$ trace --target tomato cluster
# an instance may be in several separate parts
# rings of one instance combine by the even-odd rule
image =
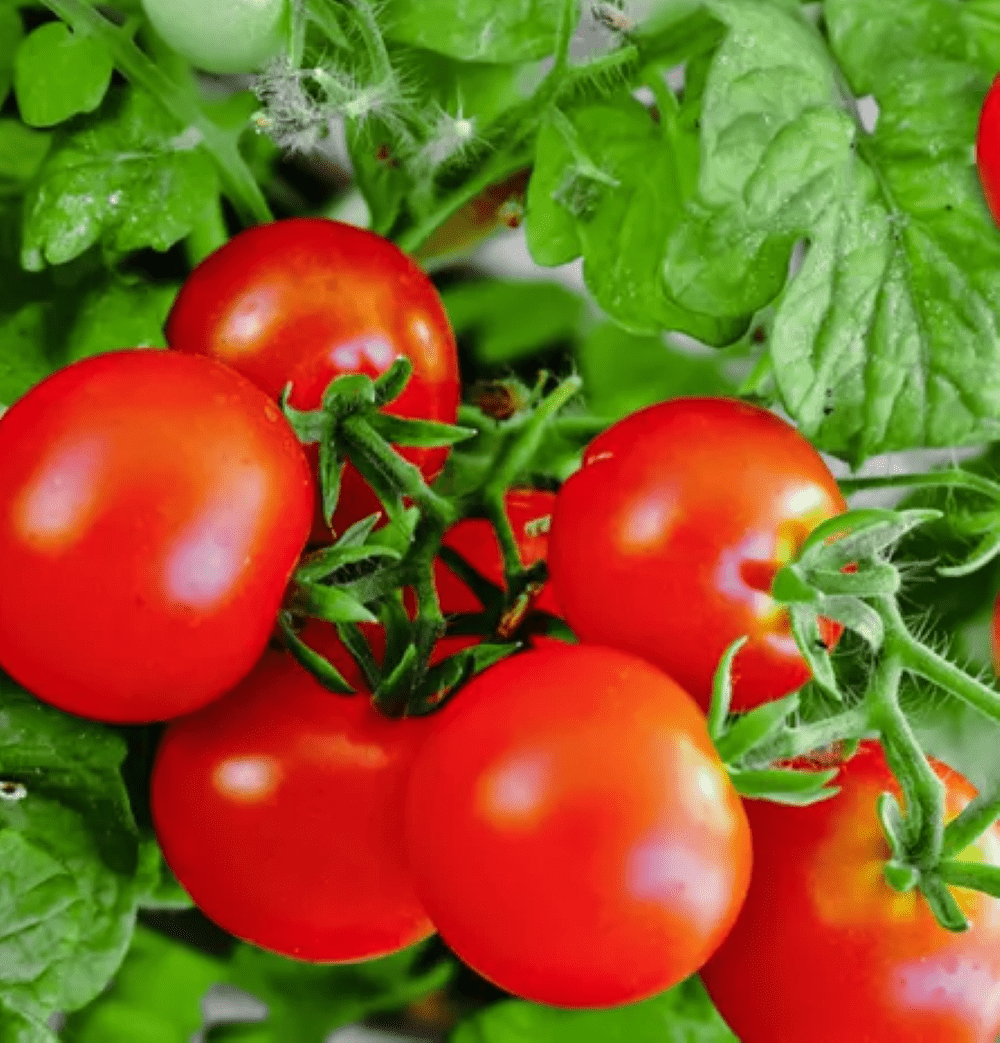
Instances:
[[[301,445],[278,403],[315,411],[337,376],[379,377],[404,356],[413,374],[403,394],[383,408],[402,417],[454,423],[460,392],[456,345],[434,285],[398,248],[374,234],[331,221],[298,218],[243,232],[197,267],[179,293],[165,328],[170,349],[116,351],[68,366],[37,386],[0,418],[0,577],[19,597],[0,599],[0,665],[40,698],[71,712],[111,722],[169,720],[152,775],[152,814],[166,861],[204,912],[233,934],[281,954],[318,962],[359,961],[395,951],[437,932],[476,971],[518,996],[565,1007],[603,1007],[645,999],[702,969],[711,996],[743,1042],[904,1038],[989,1043],[1000,1028],[1000,1001],[970,998],[969,982],[1000,977],[1000,902],[972,891],[962,898],[974,926],[964,937],[947,935],[915,894],[894,893],[880,872],[890,855],[874,812],[877,793],[897,788],[878,747],[867,747],[839,767],[840,795],[805,810],[738,798],[705,721],[714,673],[726,647],[748,636],[733,665],[733,709],[745,710],[799,688],[810,675],[770,585],[815,526],[846,507],[833,477],[811,445],[776,414],[732,399],[684,398],[629,415],[594,440],[559,493],[508,489],[504,505],[523,565],[549,562],[551,581],[528,588],[529,618],[563,617],[580,643],[538,640],[478,674],[435,713],[390,719],[373,700],[369,678],[331,623],[309,620],[299,638],[335,666],[358,695],[336,696],[272,638],[301,555],[380,507],[360,471],[345,465],[331,531],[322,514],[317,447]],[[445,531],[433,579],[446,618],[486,612],[483,600],[450,565],[455,552],[501,596],[506,576],[492,522],[469,516]],[[400,449],[429,483],[442,471],[447,449]],[[439,638],[431,665],[483,640],[469,630]],[[941,770],[952,815],[972,796],[966,782]],[[390,641],[379,623],[360,627],[379,667]],[[864,996],[865,1017],[847,1015],[831,996]],[[976,858],[1000,860],[1000,833],[993,827]]]

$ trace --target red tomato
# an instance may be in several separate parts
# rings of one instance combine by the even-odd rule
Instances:
[[[976,140],[976,157],[979,176],[987,204],[995,222],[1000,223],[1000,76],[996,76],[990,88],[981,111]]]
[[[275,404],[250,382],[217,361],[149,349],[108,353],[67,366],[32,389],[0,418],[0,530],[0,664],[37,697],[70,712],[106,721],[133,722],[167,719],[193,710],[224,693],[249,672],[267,644],[290,577],[309,531],[315,491],[301,446]]]
[[[714,672],[725,649],[742,634],[750,639],[734,660],[733,709],[743,710],[787,694],[804,684],[811,674],[792,637],[787,612],[770,597],[770,586],[779,567],[790,560],[815,525],[847,508],[834,479],[815,449],[792,427],[769,411],[731,399],[679,398],[634,413],[598,436],[585,451],[582,468],[567,480],[557,498],[550,537],[549,562],[556,593],[568,623],[582,641],[608,645],[642,656],[668,673],[704,707],[708,705]],[[828,643],[840,630],[826,631]]]
[[[402,831],[406,781],[414,757],[430,726],[429,717],[392,721],[376,711],[364,693],[346,698],[326,691],[285,652],[268,651],[250,676],[222,699],[166,729],[152,775],[152,809],[157,836],[169,866],[205,914],[232,934],[276,953],[314,962],[356,961],[390,953],[428,937],[434,931],[413,890],[405,864]],[[302,634],[309,645],[336,658],[339,642],[332,627],[313,620]]]
[[[745,802],[754,842],[755,866],[748,897],[735,927],[701,973],[710,994],[741,1043],[843,1043],[849,1041],[943,1043],[994,1043],[1000,1028],[1000,900],[964,888],[953,891],[972,925],[967,932],[955,934],[939,926],[919,892],[897,893],[883,880],[882,869],[890,854],[875,812],[879,792],[901,794],[877,744],[865,743],[858,754],[842,766],[834,783],[842,788],[839,796],[802,809],[760,801]],[[970,784],[938,764],[935,768],[946,784],[948,816],[953,817],[975,794]],[[1000,830],[996,825],[962,858],[1000,864]]]
[[[377,377],[402,355],[410,359],[414,370],[404,393],[386,410],[398,416],[455,423],[459,398],[457,354],[453,334],[436,290],[425,274],[391,242],[369,231],[322,218],[296,218],[254,227],[237,235],[198,266],[181,289],[166,323],[166,337],[172,349],[215,356],[245,375],[278,401],[288,381],[293,385],[289,404],[303,411],[317,408],[331,379],[355,372]],[[377,498],[352,466],[346,467],[333,529],[338,532],[381,507]],[[443,467],[449,450],[408,448],[401,451],[431,482]],[[312,540],[327,543],[331,538],[318,506]],[[319,449],[314,445],[305,447],[315,473]]]
[[[407,798],[406,838],[416,887],[435,926],[460,958],[500,987],[533,1001],[567,1007],[604,1007],[638,1000],[666,989],[701,967],[733,923],[748,886],[751,858],[750,837],[742,807],[709,738],[703,714],[674,682],[641,659],[601,647],[553,644],[499,663],[480,675],[432,718],[433,728],[415,762]]]

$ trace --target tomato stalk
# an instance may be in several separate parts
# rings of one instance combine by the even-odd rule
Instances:
[[[855,511],[823,524],[807,539],[797,561],[778,572],[772,593],[800,615],[828,614],[865,633],[879,657],[855,723],[877,732],[888,764],[904,795],[905,813],[887,792],[879,803],[880,820],[894,855],[885,868],[886,882],[900,891],[919,886],[940,925],[952,931],[964,931],[969,925],[947,884],[976,887],[980,881],[988,894],[1000,884],[997,870],[982,873],[950,859],[991,826],[1000,813],[1000,796],[995,794],[974,803],[945,829],[945,786],[932,768],[899,703],[900,681],[906,672],[926,678],[991,719],[1000,722],[1000,695],[916,639],[906,627],[895,598],[899,587],[898,569],[880,557],[890,544],[914,524],[941,516],[936,512]],[[942,483],[942,475],[925,476],[927,484],[966,484],[983,493],[994,484],[963,472],[951,472]],[[806,646],[799,628],[794,631],[803,653],[813,660],[820,658],[818,650]],[[855,572],[842,573],[843,563],[854,557]],[[847,611],[830,612],[831,600]],[[864,613],[875,616],[876,628]]]

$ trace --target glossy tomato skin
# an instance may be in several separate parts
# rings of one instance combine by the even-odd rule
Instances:
[[[502,988],[530,1000],[565,1007],[605,1007],[639,1000],[664,990],[698,969],[722,940],[738,912],[748,885],[751,859],[750,836],[740,802],[711,744],[702,713],[674,682],[642,660],[602,647],[555,644],[505,660],[477,677],[431,718],[433,729],[416,760],[408,793],[406,838],[417,891],[442,937],[467,964]]]
[[[142,0],[143,8],[156,31],[172,48],[199,68],[216,73],[248,73],[256,71],[279,51],[284,43],[287,0]]]
[[[291,381],[290,405],[301,410],[317,409],[330,380],[354,372],[377,378],[401,355],[410,359],[414,370],[405,391],[386,410],[398,416],[454,423],[459,400],[457,353],[451,328],[435,288],[425,274],[391,242],[371,232],[339,222],[317,218],[293,218],[244,230],[200,264],[185,282],[168,317],[165,336],[173,349],[216,357],[238,370],[278,401]],[[383,507],[352,465],[346,466],[333,527],[338,534],[355,521]],[[401,453],[420,468],[428,482],[443,468],[449,450],[405,448]],[[330,542],[330,535],[317,506],[312,542]],[[319,449],[313,444],[305,449],[316,473]]]
[[[229,932],[273,952],[311,962],[351,962],[388,954],[429,936],[433,929],[410,883],[402,842],[405,788],[412,761],[429,728],[429,719],[390,720],[374,709],[366,692],[344,697],[326,691],[284,651],[269,650],[249,677],[221,700],[169,726],[159,748],[152,778],[152,809],[157,836],[169,866],[205,914]],[[302,635],[317,650],[336,656],[339,643],[332,626],[312,620]]]
[[[704,709],[708,706],[714,672],[725,649],[740,635],[750,635],[734,662],[733,708],[742,711],[800,688],[811,675],[793,640],[787,614],[769,595],[772,578],[818,523],[847,507],[823,459],[793,427],[764,409],[725,398],[679,398],[643,409],[609,428],[587,447],[581,469],[568,478],[557,497],[549,543],[549,564],[557,598],[567,621],[582,641],[609,645],[645,657],[673,677]],[[825,634],[828,641],[839,635],[837,630]]]
[[[1000,1026],[1000,900],[964,888],[952,889],[972,925],[966,933],[952,933],[939,926],[919,892],[897,893],[886,884],[881,871],[890,853],[876,816],[876,799],[881,791],[900,793],[878,746],[867,742],[841,769],[833,784],[842,787],[839,796],[802,809],[753,800],[745,802],[754,842],[754,873],[748,897],[735,927],[701,973],[709,993],[741,1043],[822,1043],[912,1041],[919,1043],[995,1043]],[[954,816],[975,795],[972,787],[954,772],[934,766],[946,783],[948,817]],[[965,857],[1000,865],[1000,830],[994,825]]]
[[[978,173],[988,207],[996,223],[1000,225],[1000,76],[997,76],[990,87],[980,114],[976,142],[976,157]]]
[[[315,488],[300,444],[276,405],[250,382],[217,361],[142,348],[92,357],[59,370],[19,399],[0,419],[0,570],[0,665],[37,697],[74,714],[116,723],[163,720],[191,711],[224,693],[249,672],[267,644],[288,582],[309,532]]]

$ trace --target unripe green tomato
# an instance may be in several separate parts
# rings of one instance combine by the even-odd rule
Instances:
[[[145,12],[157,33],[175,50],[198,68],[215,73],[248,73],[258,69],[281,49],[286,35],[286,0],[142,0]]]

